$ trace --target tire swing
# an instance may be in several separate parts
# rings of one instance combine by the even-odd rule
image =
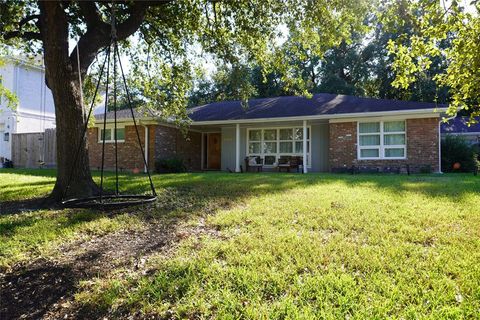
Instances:
[[[65,199],[62,203],[64,207],[71,208],[82,208],[111,209],[153,203],[157,198],[157,196],[149,170],[136,121],[131,99],[123,69],[119,53],[116,33],[113,3],[112,5],[112,24],[111,41],[109,45],[105,50],[106,54],[105,59],[102,65],[92,101],[85,124],[82,136],[76,153],[66,188],[62,198]],[[114,130],[115,166],[115,193],[105,193],[103,188],[104,184],[105,148],[105,138],[102,139],[102,159],[101,164],[100,195],[82,198],[68,198],[68,192],[70,187],[74,169],[78,161],[78,157],[81,149],[86,140],[86,136],[88,124],[88,120],[92,114],[95,102],[102,78],[103,72],[106,64],[106,83],[105,102],[103,122],[103,132],[106,133],[106,122],[109,100],[109,84],[110,62],[113,47],[113,96]],[[128,105],[134,125],[139,147],[141,151],[143,162],[147,172],[151,191],[150,195],[126,194],[121,194],[119,190],[118,165],[117,129],[117,58],[122,78],[121,78],[127,98]],[[79,61],[78,44],[77,46],[77,55],[78,71],[80,65]],[[80,84],[80,91],[82,95],[82,88],[81,77],[79,74]]]

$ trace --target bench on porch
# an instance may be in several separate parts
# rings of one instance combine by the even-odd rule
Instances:
[[[245,162],[246,172],[249,172],[250,170],[254,171],[261,172],[263,171],[263,167],[264,159],[259,156],[250,156],[245,158]]]
[[[281,170],[286,170],[286,172],[290,172],[291,169],[296,169],[298,173],[299,171],[300,173],[300,167],[301,165],[303,169],[303,157],[299,156],[280,156],[277,166],[278,171],[281,172]]]

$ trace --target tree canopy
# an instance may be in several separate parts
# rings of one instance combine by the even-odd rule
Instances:
[[[310,55],[321,56],[331,47],[350,38],[351,33],[365,28],[364,19],[370,8],[370,1],[328,1],[324,0],[308,1],[295,0],[277,1],[203,1],[124,1],[117,2],[117,15],[119,39],[135,32],[134,38],[122,42],[132,60],[131,80],[135,82],[152,106],[164,109],[165,116],[181,112],[185,105],[188,91],[195,75],[194,64],[199,52],[227,65],[238,75],[246,64],[257,63],[264,72],[277,69],[282,70],[282,80],[289,91],[300,94],[308,92],[308,83],[298,76],[298,62]],[[81,54],[81,67],[83,75],[93,62],[100,49],[108,44],[110,31],[109,20],[111,10],[109,2],[67,1],[61,3],[68,22],[69,41],[80,39],[77,44]],[[0,29],[4,35],[3,41],[31,53],[43,53],[40,12],[40,5],[36,1],[2,2]],[[249,86],[241,76],[237,78],[236,98],[247,99],[251,94]],[[70,60],[74,63],[75,48],[70,48]],[[282,45],[277,45],[280,38],[286,39]]]
[[[394,16],[400,20],[408,20],[402,7],[388,3],[382,5],[366,16],[364,23],[366,27],[351,33],[349,38],[344,40],[328,49],[322,55],[312,54],[306,54],[302,59],[298,59],[296,55],[291,55],[291,45],[288,41],[281,49],[284,53],[289,65],[295,66],[295,77],[302,80],[292,85],[284,80],[285,67],[277,69],[271,68],[266,74],[260,65],[254,62],[240,70],[224,65],[219,68],[210,79],[200,77],[190,97],[190,104],[193,105],[226,99],[233,99],[238,88],[237,78],[248,79],[249,89],[252,97],[267,97],[283,95],[289,95],[306,90],[310,93],[318,93],[322,92],[382,98],[446,103],[448,100],[448,89],[434,82],[434,76],[444,71],[447,63],[443,57],[438,57],[432,61],[431,68],[415,78],[408,88],[391,85],[396,76],[394,70],[395,57],[389,53],[387,48],[389,41],[395,41],[412,33],[412,27],[407,23],[399,25],[386,23],[390,17]],[[448,44],[447,40],[444,45]]]
[[[459,110],[467,110],[473,122],[475,117],[480,115],[480,2],[472,1],[467,9],[461,1],[434,1],[422,0],[413,2],[402,0],[389,3],[392,10],[400,10],[404,12],[405,20],[399,20],[393,14],[386,17],[385,23],[397,26],[409,25],[409,30],[396,39],[389,41],[388,48],[395,58],[393,67],[396,73],[393,85],[399,88],[409,89],[412,83],[432,70],[438,58],[446,61],[446,68],[436,73],[433,78],[437,85],[447,89],[450,95],[448,112],[452,115]]]
[[[61,199],[71,176],[76,190],[70,191],[76,195],[92,194],[98,191],[91,177],[88,161],[87,143],[82,135],[86,120],[84,116],[85,108],[80,91],[79,74],[85,79],[89,69],[97,57],[101,57],[102,50],[111,43],[111,17],[115,17],[117,39],[130,55],[131,59],[130,79],[140,88],[148,106],[161,110],[164,117],[175,115],[177,119],[184,116],[194,73],[193,61],[196,55],[204,53],[239,71],[252,60],[262,67],[263,74],[267,74],[272,70],[281,70],[282,80],[286,88],[300,94],[307,93],[307,84],[298,74],[298,67],[286,57],[295,57],[294,61],[301,61],[307,56],[321,56],[330,48],[349,38],[352,32],[359,32],[366,27],[364,23],[365,17],[371,10],[372,2],[365,0],[344,0],[340,1],[322,0],[240,0],[234,1],[190,0],[164,1],[116,1],[113,9],[112,2],[98,1],[0,1],[0,32],[2,43],[30,53],[39,53],[43,54],[46,70],[46,81],[53,94],[56,112],[57,132],[57,181],[53,194],[54,199]],[[237,78],[238,88],[234,95],[246,101],[251,93],[245,78]],[[80,151],[78,157],[75,151],[78,147]],[[77,52],[80,56],[77,64]]]

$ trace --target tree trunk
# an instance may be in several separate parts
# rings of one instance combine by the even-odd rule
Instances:
[[[100,190],[91,177],[88,155],[88,145],[84,134],[85,122],[89,120],[84,118],[84,107],[80,98],[81,86],[79,80],[79,73],[84,77],[88,68],[101,48],[107,46],[111,40],[111,24],[101,21],[101,15],[93,2],[78,2],[88,29],[81,37],[75,49],[69,55],[69,26],[66,11],[71,2],[63,1],[39,1],[41,38],[43,43],[47,85],[52,91],[55,105],[57,146],[57,178],[55,186],[49,199],[58,202],[66,198],[79,198],[98,194]],[[129,10],[129,17],[117,25],[117,40],[125,39],[138,29],[144,18],[148,2],[134,1]],[[78,66],[76,53],[77,47],[80,53],[80,66]]]
[[[90,196],[98,193],[99,189],[94,182],[90,172],[86,137],[83,134],[86,120],[83,115],[83,107],[80,94],[81,87],[78,78],[78,69],[76,65],[72,65],[68,50],[68,24],[62,4],[58,2],[41,2],[40,7],[43,18],[41,22],[44,47],[44,58],[46,70],[46,81],[53,94],[56,118],[57,156],[57,178],[55,186],[50,196],[51,201],[59,202],[65,197],[77,197]]]
[[[88,148],[87,140],[84,131],[85,122],[83,114],[83,106],[80,100],[80,87],[77,79],[75,82],[73,75],[64,74],[47,80],[55,87],[54,96],[56,116],[57,158],[57,178],[56,183],[51,195],[52,199],[58,202],[64,197],[77,197],[90,196],[98,193],[99,189],[93,181],[89,167]]]

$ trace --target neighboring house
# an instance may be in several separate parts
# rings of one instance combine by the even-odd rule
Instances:
[[[18,99],[18,106],[13,110],[6,106],[6,101],[0,101],[0,167],[5,159],[12,159],[12,134],[23,133],[44,132],[44,129],[55,128],[55,112],[53,98],[50,90],[46,87],[45,80],[45,73],[44,68],[37,64],[16,58],[7,57],[5,65],[0,68],[0,74],[2,81],[2,85],[15,94]]]
[[[434,172],[439,172],[439,124],[441,113],[446,111],[446,107],[429,103],[376,99],[330,94],[316,94],[311,99],[293,96],[249,100],[248,108],[244,109],[239,101],[218,102],[192,108],[188,113],[192,121],[186,138],[172,125],[156,121],[154,117],[138,113],[139,133],[143,146],[147,140],[145,153],[151,169],[156,159],[176,157],[181,158],[190,170],[223,170],[240,171],[240,166],[245,167],[244,159],[248,156],[260,156],[264,162],[264,169],[274,169],[282,156],[299,156],[306,160],[305,172],[317,172],[340,171],[353,166],[374,168],[380,171],[388,171],[395,167],[404,172],[408,164],[413,172],[427,166]],[[143,162],[132,120],[128,110],[117,113],[119,133],[118,157],[121,169],[143,169]],[[97,115],[96,126],[89,130],[90,163],[92,167],[100,167],[102,155],[100,133],[103,127],[103,115]],[[113,143],[113,114],[108,112],[107,122],[105,167],[112,168],[114,164]]]
[[[477,123],[472,125],[468,126],[469,117],[457,117],[450,120],[446,123],[441,123],[441,134],[443,139],[447,135],[463,136],[469,144],[480,144],[480,118],[477,119]]]

